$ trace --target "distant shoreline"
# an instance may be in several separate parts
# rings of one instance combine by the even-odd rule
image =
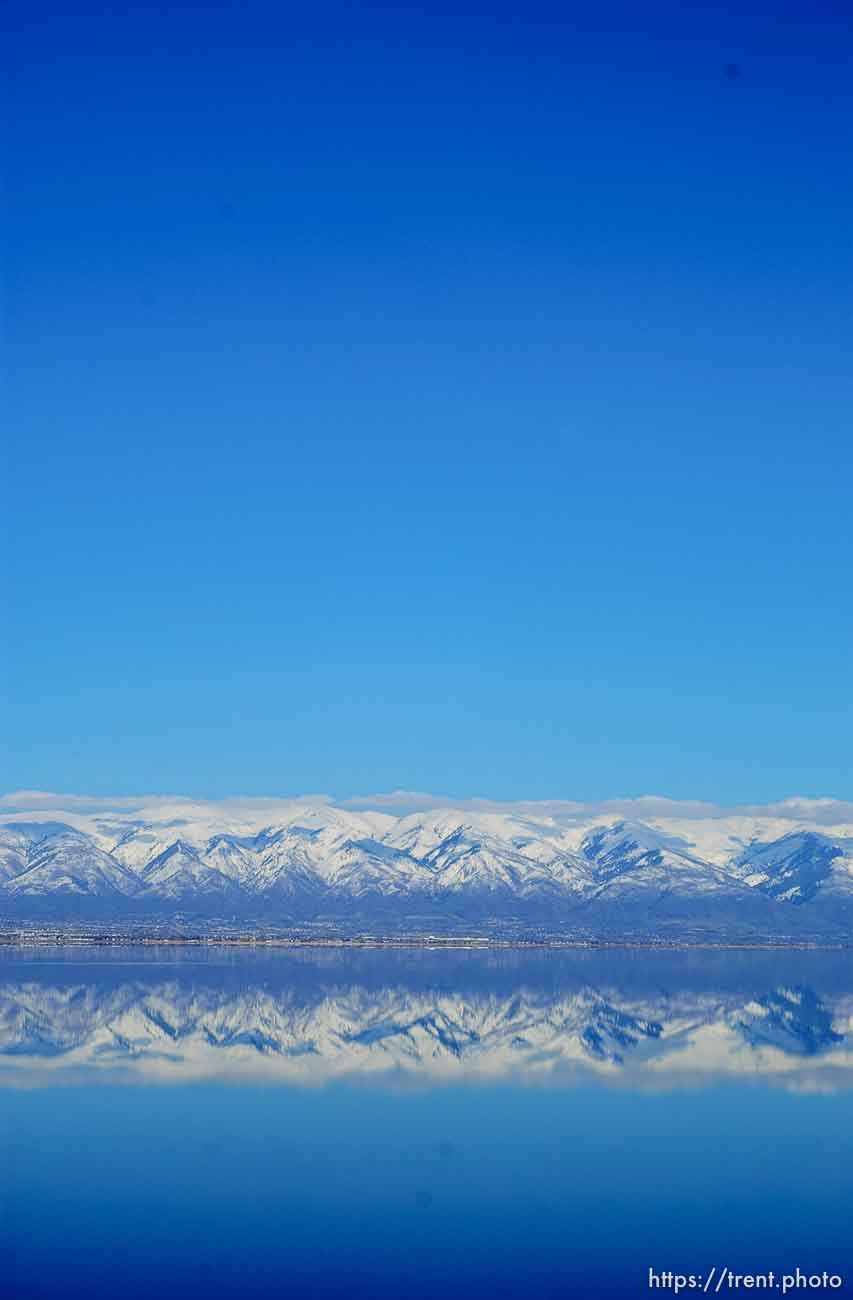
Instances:
[[[632,940],[507,939],[470,936],[450,937],[434,936],[292,937],[236,936],[232,937],[128,935],[23,934],[0,932],[0,948],[51,947],[88,948],[120,947],[337,949],[522,950],[544,950],[739,951],[853,951],[853,942],[788,941]]]

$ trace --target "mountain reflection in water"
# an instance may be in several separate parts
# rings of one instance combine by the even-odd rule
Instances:
[[[182,1082],[201,1078],[310,1085],[359,1076],[392,1086],[480,1082],[548,1083],[603,1082],[657,1090],[724,1079],[759,1080],[798,1090],[834,1091],[853,1087],[853,979],[848,954],[778,950],[774,952],[299,950],[157,949],[153,948],[7,949],[0,956],[0,1084],[26,1087],[83,1081]]]

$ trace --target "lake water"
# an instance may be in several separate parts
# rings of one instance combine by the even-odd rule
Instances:
[[[290,950],[31,948],[0,951],[0,1295],[11,1300],[193,1296],[622,1296],[674,1293],[648,1285],[649,1269],[707,1277],[708,1272],[838,1274],[853,1292],[850,1210],[853,1187],[853,972],[850,954],[809,952]]]

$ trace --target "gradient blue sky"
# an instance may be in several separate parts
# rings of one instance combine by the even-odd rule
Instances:
[[[845,4],[385,6],[21,4],[9,22],[6,350],[13,430],[4,462],[4,731],[0,788],[205,794],[430,789],[511,799],[653,793],[735,802],[803,794],[852,795],[851,379],[853,27]]]

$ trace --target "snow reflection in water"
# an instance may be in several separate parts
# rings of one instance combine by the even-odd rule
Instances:
[[[778,951],[773,953],[593,952],[238,951],[64,950],[5,950],[0,961],[0,1083],[23,1086],[90,1080],[182,1082],[203,1077],[313,1085],[348,1077],[424,1085],[497,1081],[563,1084],[595,1081],[658,1089],[730,1078],[763,1080],[798,1090],[838,1090],[853,1086],[853,979],[844,953]]]

